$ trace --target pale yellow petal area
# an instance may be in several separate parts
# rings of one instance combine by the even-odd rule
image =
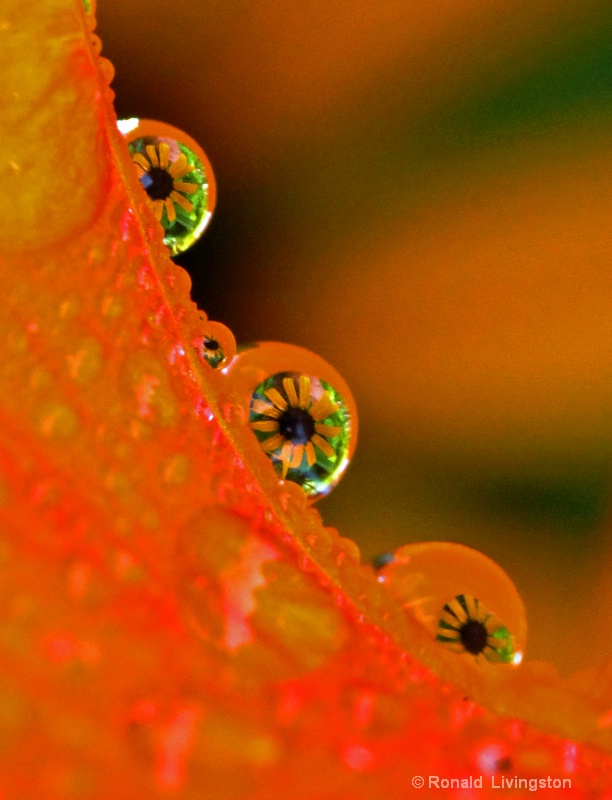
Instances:
[[[282,411],[274,406],[261,400],[255,400],[252,404],[251,408],[254,413],[264,415],[276,419],[280,417]]]
[[[174,204],[170,198],[165,198],[167,199],[164,201],[169,223],[172,222],[176,219],[176,212],[174,206]]]
[[[279,409],[283,411],[287,409],[287,403],[280,393],[276,388],[273,387],[264,392],[265,396]]]
[[[251,423],[251,427],[255,430],[263,432],[271,432],[279,430],[279,425],[277,421],[273,420],[263,420],[261,421],[256,421]]]
[[[291,468],[296,469],[300,467],[302,460],[304,449],[304,445],[298,444],[299,445],[294,445],[292,458],[290,464]]]
[[[331,458],[335,455],[335,451],[327,441],[317,434],[312,437],[312,443],[319,449],[328,457]]]
[[[165,142],[161,142],[159,146],[159,164],[161,168],[166,169],[168,165],[169,159],[169,145]]]
[[[144,172],[148,172],[151,167],[151,163],[145,157],[145,156],[140,153],[136,152],[131,154],[131,158],[134,163],[143,168]]]
[[[147,145],[145,149],[148,157],[153,167],[159,167],[159,160],[158,155],[156,149],[153,145]]]
[[[315,421],[319,421],[324,419],[334,413],[339,409],[339,406],[332,402],[327,392],[324,393],[313,405],[309,411],[310,414]]]
[[[306,410],[310,401],[310,378],[303,375],[299,377],[299,407]]]
[[[180,206],[186,211],[189,212],[193,211],[193,204],[182,195],[175,191],[172,191],[170,195],[171,199]]]
[[[306,444],[305,448],[308,465],[310,467],[312,467],[316,461],[316,455],[315,450],[313,445],[310,441]]]
[[[288,377],[283,379],[282,383],[286,394],[289,401],[289,405],[294,408],[299,407],[298,398],[293,378]]]
[[[188,164],[185,156],[182,152],[174,163],[169,166],[168,171],[174,179],[179,179],[183,177],[187,174],[193,171],[193,167]]]
[[[320,434],[328,438],[332,438],[339,435],[343,430],[341,426],[332,426],[326,425],[322,423],[315,424],[315,430]]]
[[[178,181],[174,181],[174,189],[181,192],[188,194],[192,194],[196,192],[199,188],[198,184]]]
[[[285,440],[280,434],[277,434],[261,442],[261,446],[264,452],[268,453],[277,449],[282,445]]]

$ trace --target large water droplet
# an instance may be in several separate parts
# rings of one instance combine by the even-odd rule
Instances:
[[[526,640],[526,621],[523,603],[512,581],[498,565],[478,551],[459,544],[439,542],[425,542],[405,546],[396,551],[394,560],[378,568],[386,589],[442,645],[457,653],[476,660],[517,665],[521,662]]]
[[[333,386],[315,376],[283,371],[271,376],[257,386],[251,397],[249,422],[263,450],[271,460],[279,477],[297,483],[311,496],[325,495],[336,484],[348,465],[348,453],[351,430],[351,421],[346,403]]]
[[[311,501],[329,492],[341,478],[353,454],[357,437],[357,417],[354,399],[345,381],[324,359],[301,347],[273,342],[264,342],[240,348],[226,372],[231,395],[248,409],[248,422],[264,453],[270,460],[279,479],[285,484],[293,482],[301,487]]]
[[[151,201],[155,215],[165,230],[164,242],[173,256],[183,252],[198,240],[209,223],[215,205],[216,191],[212,168],[205,154],[198,144],[186,134],[173,126],[150,120],[139,120],[135,126],[123,126],[129,150],[141,184]]]

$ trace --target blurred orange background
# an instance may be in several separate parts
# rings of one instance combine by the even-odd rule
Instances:
[[[359,407],[360,440],[355,460],[343,482],[319,507],[325,522],[358,541],[365,558],[411,541],[443,539],[481,548],[509,573],[525,600],[530,626],[529,657],[548,657],[565,672],[612,658],[609,634],[612,558],[608,520],[612,469],[612,7],[604,0],[509,2],[398,0],[223,1],[98,0],[99,33],[116,70],[117,115],[157,118],[182,128],[202,144],[216,169],[219,197],[215,218],[202,242],[180,259],[193,276],[193,296],[210,317],[230,325],[239,341],[282,340],[305,346],[324,356],[349,381]]]

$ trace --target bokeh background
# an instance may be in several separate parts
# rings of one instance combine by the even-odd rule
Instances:
[[[357,456],[342,483],[319,507],[325,522],[358,541],[365,558],[410,541],[441,539],[463,542],[482,550],[507,569],[525,599],[530,627],[530,657],[551,659],[564,673],[611,658],[612,548],[609,530],[612,445],[612,5],[606,0],[460,0],[171,0],[98,0],[99,33],[117,72],[114,85],[118,115],[158,118],[184,129],[202,144],[216,169],[219,197],[215,218],[202,242],[179,260],[192,274],[194,298],[210,317],[228,324],[241,342],[271,339],[301,344],[325,356],[349,382],[358,402],[361,430]]]

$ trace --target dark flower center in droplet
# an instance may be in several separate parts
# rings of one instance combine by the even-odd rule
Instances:
[[[164,200],[169,197],[173,189],[173,179],[166,169],[159,167],[152,167],[149,171],[145,173],[140,177],[140,181],[149,196],[152,200]]]
[[[488,642],[488,632],[484,624],[477,620],[470,619],[460,628],[460,640],[465,650],[471,654],[477,655],[483,652]]]
[[[206,338],[203,343],[205,350],[215,351],[219,349],[220,345],[218,341],[214,339],[210,339]]]
[[[279,419],[279,432],[286,440],[290,441],[294,444],[307,444],[315,433],[315,424],[313,419],[309,413],[303,409],[290,407],[283,412]]]

